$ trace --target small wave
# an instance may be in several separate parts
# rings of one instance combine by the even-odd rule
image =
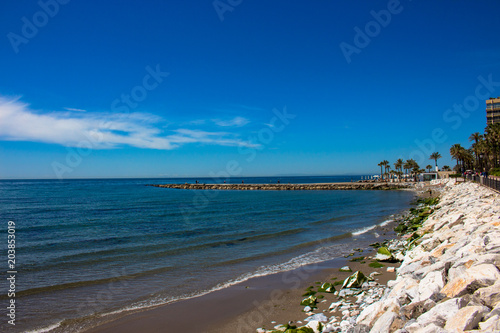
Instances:
[[[358,236],[367,232],[376,228],[377,226],[378,225],[374,225],[372,226],[363,228],[357,231],[353,232],[352,233],[353,236]]]
[[[363,228],[352,233],[353,236],[358,236],[376,228],[385,226],[394,221],[393,219],[389,219],[377,225],[373,225],[368,227]]]
[[[36,328],[36,329],[25,332],[26,333],[44,333],[49,332],[56,329],[60,327],[62,323],[62,321],[59,322],[46,327],[40,328]]]
[[[379,226],[385,226],[392,222],[394,222],[394,221],[393,219],[389,219],[379,224]]]

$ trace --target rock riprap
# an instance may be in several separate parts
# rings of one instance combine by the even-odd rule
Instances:
[[[500,332],[500,196],[492,191],[473,183],[465,183],[447,187],[434,213],[430,214],[416,233],[421,236],[416,242],[416,246],[406,252],[403,262],[397,271],[397,279],[388,283],[389,288],[380,301],[375,303],[364,309],[356,319],[356,331],[412,333],[423,332],[460,332],[472,330],[476,332]]]
[[[379,250],[374,258],[380,261],[403,260],[397,271],[397,278],[388,282],[386,287],[370,279],[374,273],[367,277],[357,272],[344,281],[342,290],[334,292],[340,300],[331,304],[329,311],[343,314],[329,317],[327,312],[318,314],[314,313],[317,298],[304,308],[307,319],[295,322],[296,326],[278,325],[272,330],[258,329],[257,332],[315,333],[336,332],[376,333],[389,332],[403,333],[444,332],[500,332],[500,195],[475,183],[455,184],[451,182],[445,184],[439,204],[417,208],[395,229],[405,236],[378,246]]]

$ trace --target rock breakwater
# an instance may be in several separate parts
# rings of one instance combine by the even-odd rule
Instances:
[[[147,186],[176,189],[203,190],[254,190],[259,191],[263,190],[278,191],[303,190],[391,190],[409,188],[413,187],[414,185],[410,183],[361,183],[339,183],[317,184],[187,184],[152,184]]]

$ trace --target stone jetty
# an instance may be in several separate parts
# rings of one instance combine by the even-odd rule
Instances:
[[[183,184],[152,184],[148,186],[176,189],[199,190],[251,190],[260,191],[264,190],[275,191],[306,190],[390,190],[410,188],[415,185],[411,183],[385,183],[358,182],[354,183],[325,183],[321,184],[317,183],[313,184],[191,184],[187,183]]]

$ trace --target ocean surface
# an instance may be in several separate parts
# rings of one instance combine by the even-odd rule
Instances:
[[[169,189],[146,186],[150,184],[185,183],[214,183],[213,179],[193,179],[16,180],[0,180],[0,208],[2,268],[3,277],[0,281],[1,332],[78,332],[91,327],[108,316],[188,298],[222,288],[252,277],[293,269],[305,264],[330,260],[347,254],[360,243],[377,238],[375,226],[385,223],[395,214],[407,209],[414,196],[411,191],[201,191]],[[7,240],[9,220],[15,222],[16,257],[15,268],[17,272],[15,284],[16,326],[7,323],[8,289]],[[280,183],[356,182],[360,176],[336,177],[280,177]],[[277,183],[277,177],[231,179],[227,183]]]

